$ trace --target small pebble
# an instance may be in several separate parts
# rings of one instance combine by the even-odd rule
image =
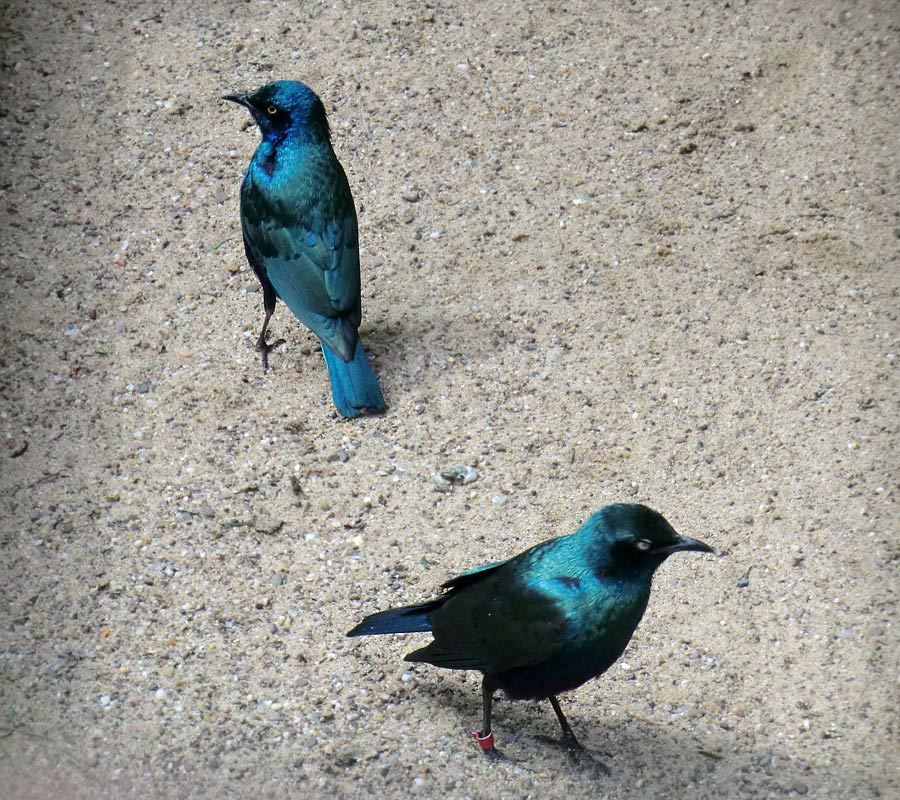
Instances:
[[[473,467],[466,465],[460,465],[445,469],[435,475],[435,480],[438,484],[445,485],[467,485],[476,481],[479,476],[477,470]]]

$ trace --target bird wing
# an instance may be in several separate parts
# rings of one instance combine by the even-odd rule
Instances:
[[[459,578],[470,576],[473,580],[456,584],[446,602],[430,615],[434,642],[408,656],[408,660],[423,661],[442,667],[457,669],[476,669],[489,674],[497,674],[512,669],[542,663],[563,649],[573,630],[562,594],[570,591],[570,586],[529,574],[523,557],[533,550],[509,561],[485,567],[480,581],[477,572],[466,573]]]
[[[455,577],[450,579],[442,584],[440,588],[449,589],[459,589],[463,587],[477,582],[483,579],[491,572],[505,564],[507,560],[482,565],[468,570]]]
[[[263,271],[278,295],[298,318],[346,361],[353,358],[361,316],[358,229],[356,213],[344,173],[334,158],[333,164],[313,162],[290,183],[256,180],[252,167],[242,187],[241,198],[242,226],[248,257],[258,274]],[[330,186],[331,190],[323,192],[321,185]],[[316,172],[315,176],[307,176],[305,172]]]

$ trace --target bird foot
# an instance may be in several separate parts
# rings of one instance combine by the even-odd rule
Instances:
[[[483,752],[488,761],[498,763],[502,762],[505,763],[513,763],[513,760],[503,752],[494,747],[483,750]]]
[[[569,761],[585,771],[593,773],[597,777],[611,775],[610,769],[604,763],[591,754],[571,732],[567,732],[561,738],[539,735],[535,737],[539,740],[561,748],[567,753]]]
[[[281,338],[270,344],[266,342],[265,338],[261,336],[256,345],[262,354],[262,363],[264,372],[267,372],[269,368],[268,359],[269,352],[286,343],[285,339]]]

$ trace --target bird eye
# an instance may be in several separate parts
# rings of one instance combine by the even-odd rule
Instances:
[[[269,105],[267,108],[267,113],[271,116],[275,116],[278,112],[278,111],[277,107],[273,105]]]
[[[642,552],[648,552],[652,546],[650,541],[645,539],[637,541],[635,545],[638,550]]]

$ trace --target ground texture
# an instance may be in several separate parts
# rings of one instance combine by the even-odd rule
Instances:
[[[581,798],[897,797],[898,331],[900,16],[895,2],[586,3],[317,2],[71,3],[6,3],[2,22],[0,348],[0,795],[11,798],[291,798],[300,797]],[[575,529],[594,508],[623,499],[657,507],[683,533],[709,541],[719,556],[679,555],[660,569],[648,613],[620,664],[562,700],[580,739],[611,767],[609,778],[588,773],[538,737],[558,732],[548,704],[497,702],[494,732],[510,763],[489,764],[465,733],[480,721],[479,677],[402,662],[426,636],[348,640],[343,633],[370,611],[430,596],[447,576]],[[280,306],[271,331],[287,340],[264,375],[253,343],[262,321],[261,295],[241,253],[238,184],[258,139],[243,110],[218,98],[278,78],[304,79],[322,95],[360,213],[365,341],[391,407],[384,416],[347,422],[335,415],[317,342]],[[442,486],[435,472],[471,466],[476,481]]]

